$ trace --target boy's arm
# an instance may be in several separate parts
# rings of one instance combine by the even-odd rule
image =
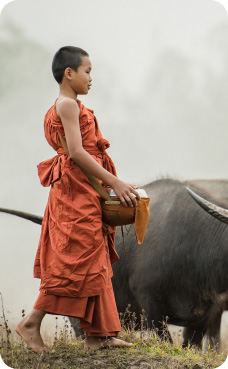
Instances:
[[[79,107],[77,103],[74,99],[66,98],[57,102],[57,113],[61,119],[64,129],[68,148],[70,156],[75,163],[77,165],[91,174],[100,179],[111,187],[124,205],[133,206],[137,206],[137,200],[133,194],[135,194],[138,199],[140,199],[139,195],[132,185],[126,183],[120,180],[105,169],[83,148],[79,122],[79,117],[80,111]]]

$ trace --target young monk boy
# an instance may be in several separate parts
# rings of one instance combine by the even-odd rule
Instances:
[[[41,278],[40,292],[33,309],[29,315],[18,324],[16,331],[31,349],[36,352],[48,351],[40,335],[40,326],[45,313],[76,317],[80,319],[80,329],[86,332],[85,348],[97,349],[107,344],[114,346],[131,346],[131,344],[116,338],[121,328],[111,282],[112,272],[111,264],[118,259],[114,244],[115,227],[108,227],[105,232],[102,223],[101,198],[83,172],[84,170],[98,178],[106,186],[112,188],[125,206],[137,206],[137,198],[140,198],[136,190],[137,186],[130,185],[118,179],[113,162],[106,152],[109,142],[102,137],[97,121],[92,110],[86,108],[78,99],[78,95],[86,95],[91,87],[92,78],[90,74],[92,68],[88,53],[77,47],[67,46],[58,50],[54,57],[52,67],[53,74],[59,85],[59,96],[45,116],[44,125],[45,136],[48,142],[57,152],[56,156],[43,162],[38,165],[38,172],[42,186],[51,186],[42,226],[41,234],[34,266],[34,278]],[[60,137],[64,138],[67,143],[69,156],[62,147]]]

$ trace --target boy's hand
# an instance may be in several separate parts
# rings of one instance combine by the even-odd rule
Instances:
[[[116,178],[112,186],[113,190],[124,206],[131,206],[129,207],[137,206],[137,199],[140,200],[140,196],[136,190],[136,189],[140,188],[138,186],[129,184]]]

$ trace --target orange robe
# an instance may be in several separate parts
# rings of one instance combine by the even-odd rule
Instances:
[[[102,215],[100,197],[87,178],[79,168],[64,151],[59,140],[58,133],[65,138],[63,126],[61,121],[56,112],[56,104],[54,104],[46,114],[44,122],[45,137],[51,146],[57,151],[58,155],[39,164],[38,172],[42,186],[51,186],[51,187],[42,225],[42,229],[34,266],[34,278],[41,278],[40,294],[33,308],[56,314],[73,316],[81,319],[81,329],[92,335],[115,335],[121,330],[111,282],[112,272],[111,264],[118,259],[114,244],[115,228],[109,227],[105,235],[102,230]],[[83,145],[84,149],[90,153],[98,163],[113,174],[116,175],[114,164],[106,152],[109,142],[102,137],[97,121],[92,110],[88,109],[78,100],[80,111],[79,121]]]

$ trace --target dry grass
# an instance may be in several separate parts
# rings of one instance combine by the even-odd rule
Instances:
[[[119,337],[134,344],[131,349],[109,348],[95,351],[91,350],[89,351],[84,349],[83,340],[73,338],[72,328],[69,323],[67,317],[64,321],[64,326],[59,330],[56,319],[56,331],[53,343],[50,346],[53,351],[49,353],[36,354],[27,349],[22,342],[20,343],[13,341],[11,332],[2,306],[2,332],[0,338],[0,351],[3,361],[10,367],[16,369],[83,369],[92,369],[96,368],[103,369],[167,369],[208,369],[216,368],[223,364],[226,358],[226,354],[217,352],[216,350],[209,347],[203,351],[193,347],[184,348],[178,347],[169,342],[166,326],[164,322],[164,334],[162,338],[158,336],[156,330],[148,330],[144,314],[141,315],[141,328],[137,331],[135,315],[131,313],[129,309],[121,317],[123,329]],[[124,324],[127,318],[128,323]]]

